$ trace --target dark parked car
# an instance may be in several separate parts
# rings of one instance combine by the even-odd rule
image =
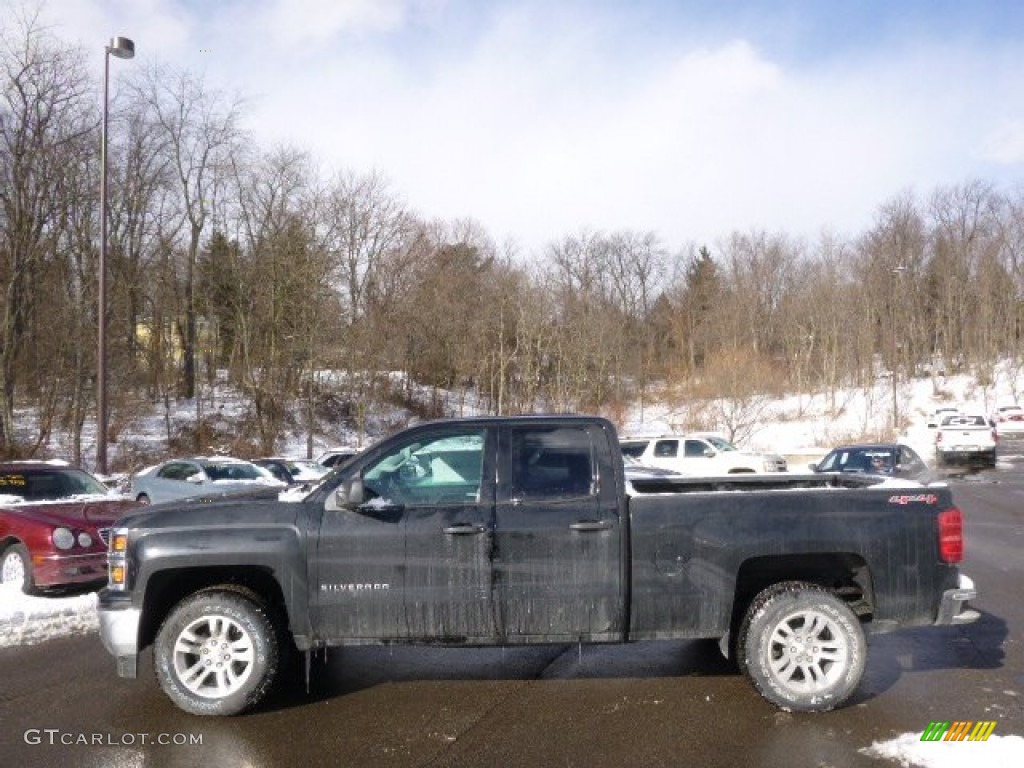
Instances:
[[[107,539],[110,527],[117,518],[140,506],[129,498],[109,489],[88,473],[63,463],[36,461],[0,463],[0,573],[3,585],[19,587],[28,595],[43,588],[104,581],[107,577]]]
[[[357,449],[348,447],[338,447],[329,449],[320,455],[317,460],[318,463],[326,467],[332,468],[348,460],[354,456],[359,452]]]
[[[312,460],[271,457],[252,460],[253,463],[267,470],[277,479],[290,485],[316,482],[326,474],[330,468]]]
[[[927,483],[935,478],[923,460],[910,446],[900,443],[872,443],[840,446],[830,451],[819,463],[810,465],[810,469],[815,472],[852,472],[887,476]]]

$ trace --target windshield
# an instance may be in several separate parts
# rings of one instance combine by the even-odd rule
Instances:
[[[715,447],[718,451],[738,451],[738,448],[724,439],[716,436],[706,436],[705,439]]]
[[[0,494],[20,497],[27,501],[42,501],[63,499],[71,497],[109,494],[109,489],[86,472],[71,468],[26,468],[15,471],[7,470],[0,473]]]

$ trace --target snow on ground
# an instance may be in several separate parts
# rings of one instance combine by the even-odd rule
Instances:
[[[9,586],[0,586],[0,647],[36,644],[57,637],[94,632],[98,630],[98,620],[96,611],[97,597],[95,592],[63,597],[41,597],[24,595],[19,589]]]
[[[931,742],[921,741],[922,733],[906,733],[888,741],[875,743],[870,747],[859,750],[862,755],[897,763],[904,768],[971,768],[975,766],[1024,765],[1024,737],[1013,735],[1002,736],[992,735],[984,742],[947,742],[943,741]]]
[[[829,397],[825,393],[793,395],[762,404],[762,417],[735,442],[743,449],[779,453],[790,458],[790,470],[802,471],[808,463],[824,456],[831,448],[844,443],[886,441],[898,438],[911,446],[928,464],[934,460],[933,431],[926,428],[926,419],[937,407],[954,406],[966,413],[989,415],[997,406],[1017,402],[1014,392],[1024,391],[1024,375],[999,365],[992,376],[992,385],[981,387],[973,375],[961,375],[898,381],[897,406],[900,423],[910,423],[897,437],[892,427],[893,404],[891,379],[880,377],[871,388],[842,390]],[[647,404],[642,410],[633,409],[620,427],[623,434],[677,434],[687,414],[667,406]]]

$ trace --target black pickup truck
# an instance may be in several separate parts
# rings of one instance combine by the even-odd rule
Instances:
[[[972,622],[978,614],[966,605],[976,592],[956,566],[963,554],[962,520],[947,488],[839,474],[736,476],[717,478],[627,477],[612,423],[592,416],[537,416],[439,421],[412,427],[365,450],[308,491],[203,497],[149,507],[119,520],[109,539],[109,584],[99,595],[100,634],[122,677],[136,677],[139,651],[153,644],[155,672],[162,688],[179,707],[196,715],[228,715],[251,708],[267,694],[286,656],[305,651],[308,681],[310,652],[330,645],[416,643],[474,646],[550,643],[618,643],[663,638],[715,638],[766,699],[787,710],[826,711],[844,702],[858,686],[866,661],[865,631]]]

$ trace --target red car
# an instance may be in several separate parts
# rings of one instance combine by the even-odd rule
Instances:
[[[110,527],[115,520],[140,505],[136,502],[109,489],[85,471],[57,462],[28,461],[0,463],[0,581],[4,585],[19,585],[27,595],[44,588],[103,581],[106,577],[106,540]]]

